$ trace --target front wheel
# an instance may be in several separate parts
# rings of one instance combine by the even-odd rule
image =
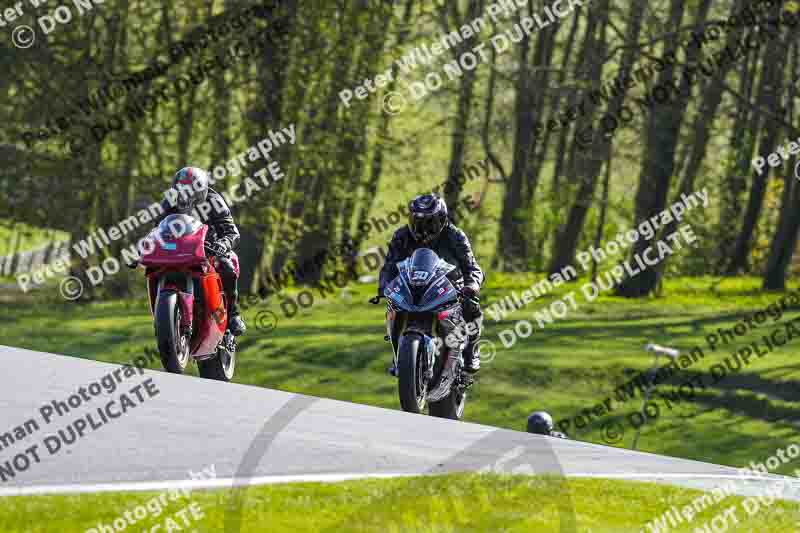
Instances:
[[[427,390],[427,382],[425,378],[426,369],[420,354],[421,339],[419,335],[404,335],[400,338],[398,350],[398,390],[402,409],[407,412],[420,413],[424,410],[426,404]]]
[[[164,291],[159,294],[156,305],[155,320],[155,330],[160,357],[165,370],[171,373],[184,374],[189,360],[189,341],[188,336],[181,333],[181,311],[176,291]]]
[[[227,331],[223,340],[217,348],[217,353],[213,358],[205,360],[198,361],[198,370],[201,377],[215,380],[228,382],[233,378],[236,359],[236,346],[231,333]]]

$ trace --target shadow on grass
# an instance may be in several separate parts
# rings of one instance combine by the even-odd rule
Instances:
[[[780,380],[770,379],[754,373],[727,374],[716,383],[712,384],[710,388],[725,392],[740,391],[747,391],[756,394],[763,394],[774,399],[792,402],[800,402],[800,380]],[[704,373],[698,372],[687,373],[687,378],[699,377]],[[704,383],[709,384],[713,379],[706,373]]]
[[[792,408],[779,405],[767,398],[749,394],[733,394],[721,396],[702,392],[696,393],[692,401],[717,409],[725,409],[730,412],[753,419],[759,420],[771,423],[780,423],[789,425],[796,428],[800,421],[800,408]]]

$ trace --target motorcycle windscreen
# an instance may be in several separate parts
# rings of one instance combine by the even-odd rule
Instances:
[[[408,266],[408,279],[413,289],[414,288],[427,286],[432,281],[437,269],[440,259],[436,253],[429,249],[425,248],[421,248],[414,251],[410,259]]]
[[[147,266],[195,266],[203,263],[206,259],[204,247],[204,242],[208,227],[189,215],[179,214],[173,214],[166,217],[148,236],[143,243],[143,252],[140,264]]]
[[[195,218],[186,214],[171,214],[164,218],[158,227],[158,231],[164,239],[173,240],[179,239],[193,234],[197,232],[203,224]]]

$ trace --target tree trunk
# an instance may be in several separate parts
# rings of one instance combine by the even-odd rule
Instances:
[[[463,189],[464,179],[463,175],[467,133],[472,113],[474,89],[477,67],[465,71],[460,78],[456,114],[453,127],[450,159],[448,174],[443,193],[443,197],[449,206],[457,205]],[[484,0],[470,0],[465,14],[458,13],[457,2],[449,3],[450,16],[447,16],[447,8],[441,8],[440,13],[440,26],[444,32],[448,32],[476,18],[483,10]],[[461,56],[478,44],[478,36],[472,36],[451,49],[453,61],[458,63]]]
[[[739,83],[745,99],[737,101],[736,114],[731,132],[729,145],[734,154],[732,167],[726,174],[720,188],[719,235],[718,251],[715,271],[719,274],[723,274],[733,251],[733,246],[736,241],[736,228],[744,210],[743,203],[744,195],[747,190],[747,176],[751,173],[750,158],[755,149],[756,141],[764,119],[749,103],[753,98],[754,85],[758,72],[759,54],[751,54],[753,57],[743,61],[739,70]]]
[[[555,156],[556,160],[553,172],[550,201],[551,208],[559,213],[566,197],[560,191],[560,178],[563,173],[568,153],[567,146],[570,127],[563,127],[559,134]],[[561,99],[561,89],[564,84],[569,66],[569,62],[576,38],[582,11],[574,13],[573,22],[565,47],[557,89],[559,93],[554,96],[551,106],[554,110]],[[573,106],[581,94],[577,87],[571,86],[567,89],[568,95],[568,106]],[[581,61],[579,57],[575,64],[580,65]]]
[[[793,169],[784,173],[784,188],[781,208],[776,230],[772,240],[763,279],[763,288],[767,290],[784,290],[787,272],[797,244],[798,234],[800,227],[800,184],[794,175],[794,169],[798,162],[794,155],[789,162],[789,168]],[[797,79],[800,72],[800,47],[795,43],[792,47],[794,52],[790,71],[791,79]],[[798,91],[797,84],[789,88],[787,100],[789,107],[787,115],[789,122],[794,123],[794,104]]]
[[[355,227],[356,235],[353,241],[353,247],[356,251],[360,250],[366,237],[367,220],[377,194],[383,169],[384,153],[386,142],[389,137],[390,127],[393,115],[383,110],[379,117],[375,144],[370,165],[370,173],[364,188],[365,189]],[[409,33],[409,28],[412,22],[413,8],[416,0],[406,0],[402,22],[397,34],[396,49],[401,51]],[[393,61],[391,79],[387,86],[385,94],[390,94],[395,91],[397,83],[398,65]],[[354,257],[348,265],[348,272],[354,277],[356,266]]]
[[[513,153],[511,172],[506,184],[503,200],[499,229],[496,259],[496,266],[503,270],[509,271],[525,269],[527,265],[529,249],[527,232],[528,216],[523,210],[524,181],[530,161],[530,154],[533,147],[535,116],[533,82],[534,77],[529,63],[530,37],[525,33],[517,46],[519,67],[515,87],[514,120],[515,118]],[[515,22],[519,23],[520,19],[519,14],[515,14]]]
[[[769,167],[765,167],[761,174],[754,172],[743,222],[733,250],[732,258],[725,271],[726,275],[733,275],[749,269],[749,257],[754,234],[761,211],[769,177]],[[783,90],[784,67],[790,45],[789,39],[793,38],[793,32],[788,32],[785,39],[772,38],[767,46],[762,64],[763,72],[758,101],[760,105],[769,109],[779,109]],[[774,149],[778,142],[778,136],[782,129],[781,125],[775,120],[767,120],[765,132],[759,142],[758,154],[765,159]]]
[[[684,94],[690,95],[692,91],[692,84],[685,74],[679,79],[681,95],[667,102],[654,104],[647,121],[645,136],[646,144],[636,197],[635,218],[636,226],[665,209],[671,179],[674,172],[676,151],[681,127],[686,111],[689,99]],[[621,296],[632,297],[641,297],[648,294],[657,287],[660,274],[656,268],[648,267],[635,276],[627,278],[617,286],[616,293]],[[679,27],[684,13],[684,4],[682,0],[672,0],[670,9],[669,24],[673,29]],[[667,88],[674,83],[675,65],[670,63],[658,76],[657,85]],[[702,30],[712,0],[702,0],[695,22],[695,31]],[[658,236],[648,239],[641,235],[632,247],[631,256],[639,255],[656,241]],[[667,38],[665,45],[667,50],[677,50],[681,34],[675,33]],[[688,53],[688,62],[695,62],[702,51],[697,47],[693,47]]]
[[[702,88],[702,101],[694,121],[691,140],[689,142],[687,161],[683,168],[681,182],[674,197],[676,202],[684,194],[689,195],[693,193],[695,178],[698,174],[707,152],[715,117],[722,100],[725,78],[734,65],[732,62],[726,64],[717,75]],[[673,219],[660,234],[665,236],[674,233],[678,226],[678,221]],[[737,0],[731,7],[730,15],[737,13],[744,7],[744,0]],[[665,256],[656,267],[660,278],[663,273],[669,258]],[[736,32],[730,32],[726,39],[725,46],[733,46],[737,39]],[[747,117],[747,108],[739,108],[739,117]],[[738,131],[741,132],[746,122],[740,121]],[[740,133],[734,136],[739,140],[744,139]],[[746,85],[747,81],[742,78],[741,82]],[[749,164],[749,160],[745,158],[745,164]]]
[[[603,160],[609,165],[613,136],[594,145],[595,149],[600,151],[600,157],[592,157],[591,154],[583,153],[577,158],[578,163],[576,172],[580,177],[576,198],[569,211],[566,223],[560,228],[554,241],[553,254],[547,272],[554,273],[559,272],[567,266],[574,264],[575,256],[587,215],[591,205]],[[587,41],[584,55],[590,66],[591,77],[598,86],[602,85],[602,68],[606,53],[606,41],[605,34],[608,21],[608,1],[603,7],[598,6],[597,11],[606,14],[601,26],[601,37],[595,41]],[[630,17],[627,26],[626,42],[628,46],[623,54],[621,63],[623,72],[629,72],[636,60],[636,43],[640,35],[645,3],[636,0],[631,6]],[[618,110],[622,108],[627,91],[622,84],[623,90],[618,91],[608,104],[608,109]],[[593,117],[600,104],[593,99],[587,115]],[[588,16],[593,17],[593,12]]]
[[[603,191],[601,207],[600,208],[599,219],[595,235],[593,247],[597,248],[601,247],[601,241],[604,229],[608,208],[609,190],[609,186],[611,171],[611,156],[609,153],[609,157],[606,162],[606,167],[603,185]],[[597,268],[597,262],[593,255],[592,262],[591,282],[596,282]]]

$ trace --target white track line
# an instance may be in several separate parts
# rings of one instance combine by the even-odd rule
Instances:
[[[11,488],[0,488],[0,497],[54,494],[68,494],[116,492],[163,491],[174,489],[187,489],[191,490],[227,488],[256,485],[308,482],[330,483],[361,479],[382,479],[433,475],[421,473],[358,473],[263,476],[248,478],[221,478],[202,480],[176,480],[87,484],[48,485]],[[629,480],[642,479],[677,479],[690,480],[713,479],[719,480],[732,479],[742,481],[779,482],[796,484],[800,489],[800,479],[776,475],[764,476],[743,476],[727,474],[657,473],[569,473],[567,477],[586,478],[625,479]]]
[[[306,482],[320,482],[324,483],[337,482],[360,479],[377,479],[418,476],[422,473],[345,473],[341,474],[325,474],[265,476],[246,478],[221,478],[202,480],[177,480],[91,484],[48,485],[11,488],[0,488],[0,497],[54,494],[69,494],[111,492],[161,491],[173,489],[203,489],[226,488],[255,485]]]
[[[666,473],[609,473],[605,474],[601,473],[569,473],[568,477],[604,478],[611,479],[621,478],[622,479],[635,479],[658,478],[671,479],[669,478],[684,479],[730,479],[754,481],[760,481],[789,482],[800,484],[800,478],[771,474],[767,476],[749,475],[719,474]]]

